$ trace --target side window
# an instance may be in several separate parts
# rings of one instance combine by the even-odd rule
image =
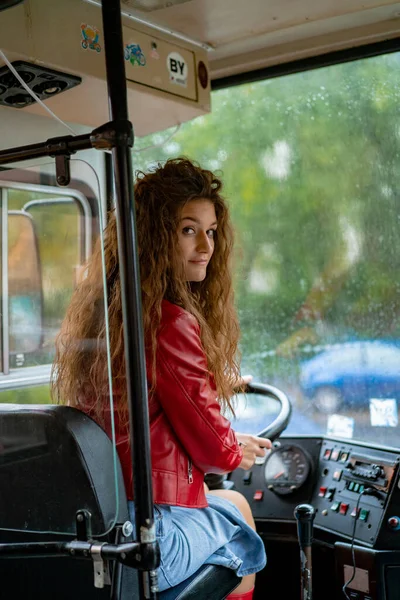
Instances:
[[[67,195],[59,193],[57,189],[32,187],[15,184],[9,187],[2,188],[3,242],[2,277],[3,295],[2,346],[3,350],[2,371],[5,376],[14,369],[51,364],[54,354],[54,343],[75,285],[80,266],[84,263],[90,250],[91,238],[91,223],[89,202],[78,192],[69,191]]]
[[[8,322],[8,338],[5,342],[8,347],[9,357],[34,353],[42,344],[42,287],[40,258],[33,219],[23,211],[8,211],[7,220],[7,248],[8,252],[7,263],[8,268],[7,279],[4,283],[9,283],[4,291],[4,303],[8,303],[3,315]],[[7,332],[6,325],[3,330],[6,338]]]

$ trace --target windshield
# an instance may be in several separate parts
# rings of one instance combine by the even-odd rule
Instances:
[[[168,131],[138,140],[134,157],[136,168],[148,168],[152,162],[183,154],[199,161],[203,166],[221,170],[236,232],[235,286],[242,333],[242,372],[252,374],[256,380],[277,386],[287,393],[295,406],[288,433],[329,434],[399,447],[398,406],[400,395],[400,258],[398,237],[400,220],[398,155],[400,136],[398,115],[400,54],[390,54],[213,92],[212,114],[182,126],[172,139]],[[249,395],[243,414],[242,425],[256,433],[270,420],[268,409],[253,406]]]

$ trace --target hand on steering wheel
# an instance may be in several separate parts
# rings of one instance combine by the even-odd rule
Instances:
[[[250,469],[254,464],[257,457],[264,458],[267,450],[271,448],[272,444],[269,439],[255,436],[250,434],[238,433],[235,432],[239,445],[243,447],[243,457],[241,462],[238,467],[246,470]]]
[[[243,375],[245,376],[241,376],[233,382],[233,387],[236,392],[236,393],[240,393],[244,391],[248,385],[249,384],[250,384],[254,376],[250,375]]]
[[[271,442],[276,439],[287,426],[290,420],[291,414],[291,404],[285,393],[274,387],[266,384],[254,383],[250,381],[241,381],[247,384],[245,393],[253,393],[271,397],[279,402],[281,406],[280,412],[273,422],[260,432],[258,436],[236,433],[237,440],[243,445],[244,455],[240,467],[245,470],[247,470],[252,467],[257,457],[257,463],[263,460],[267,449],[271,448]],[[210,489],[223,489],[227,475],[219,474],[206,474],[206,482]]]

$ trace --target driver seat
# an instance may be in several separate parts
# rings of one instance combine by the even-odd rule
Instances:
[[[76,539],[76,526],[75,517],[78,510],[87,509],[91,515],[92,538],[100,542],[116,542],[131,541],[122,535],[122,525],[129,520],[128,507],[120,464],[117,459],[117,502],[115,492],[114,461],[111,441],[102,429],[85,414],[71,407],[48,405],[20,405],[0,404],[0,543],[67,541]],[[100,589],[94,587],[93,565],[91,559],[75,559],[68,557],[12,558],[0,559],[0,579],[13,590],[13,598],[52,600],[56,597],[60,600],[66,600],[78,595],[86,600],[100,600],[108,598],[115,600],[139,600],[138,572],[119,563],[111,564],[111,585]],[[177,586],[159,594],[160,600],[221,600],[237,587],[241,581],[232,570],[220,566],[204,565],[195,574]]]

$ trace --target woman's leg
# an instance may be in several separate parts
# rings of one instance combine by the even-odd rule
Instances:
[[[233,490],[211,490],[210,492],[205,484],[206,493],[225,498],[235,504],[250,527],[255,530],[255,525],[250,506],[243,495]],[[254,587],[255,583],[255,574],[251,574],[243,577],[239,586],[234,590],[233,595],[249,593]]]

